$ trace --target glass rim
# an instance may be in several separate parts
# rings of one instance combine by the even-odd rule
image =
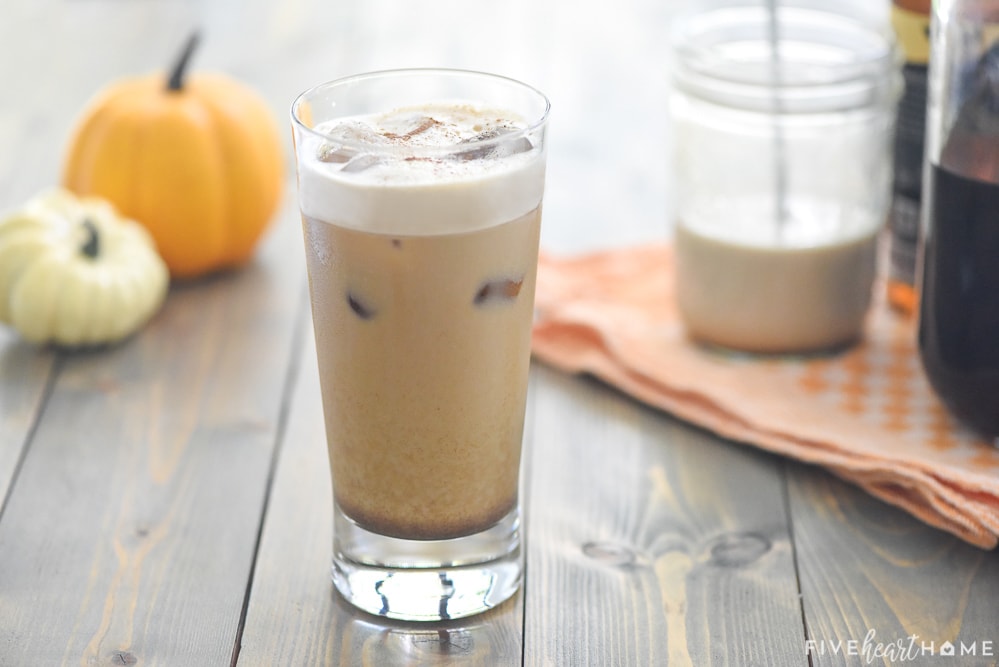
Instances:
[[[779,6],[777,20],[780,25],[792,31],[820,27],[823,38],[839,36],[864,42],[865,52],[856,52],[850,60],[839,61],[796,63],[807,65],[808,77],[789,76],[784,72],[779,80],[760,78],[748,69],[756,64],[722,54],[711,46],[696,44],[698,37],[719,33],[723,29],[736,27],[749,32],[740,41],[765,41],[765,33],[750,32],[761,24],[754,20],[747,23],[746,18],[760,19],[767,16],[767,6],[743,0],[730,5],[688,10],[677,16],[670,30],[670,48],[675,57],[676,68],[694,72],[700,76],[739,85],[755,86],[766,85],[787,89],[796,88],[815,88],[853,83],[871,77],[890,76],[894,68],[901,64],[901,56],[891,35],[846,14],[804,3],[791,3]]]
[[[296,96],[290,107],[290,114],[293,127],[321,141],[328,141],[344,147],[377,154],[444,155],[451,154],[458,150],[485,149],[504,142],[534,133],[547,123],[551,108],[551,103],[548,97],[536,87],[511,77],[482,71],[456,68],[420,67],[377,70],[342,77],[326,81],[313,86]],[[540,116],[533,120],[527,120],[527,126],[496,137],[467,142],[460,145],[436,146],[421,146],[402,144],[373,145],[368,143],[345,141],[341,138],[336,138],[307,125],[299,116],[298,111],[303,104],[323,90],[366,81],[399,77],[431,76],[432,75],[460,79],[476,79],[489,80],[519,88],[537,97],[544,104]],[[474,100],[488,103],[488,100]]]
[[[776,17],[770,15],[766,6],[742,0],[729,5],[693,9],[679,15],[670,32],[670,47],[673,58],[671,77],[675,90],[700,99],[730,108],[781,116],[832,113],[865,113],[895,107],[903,89],[901,53],[891,33],[847,13],[812,5],[806,0],[791,0],[779,6]],[[781,57],[773,61],[770,21],[776,19]]]

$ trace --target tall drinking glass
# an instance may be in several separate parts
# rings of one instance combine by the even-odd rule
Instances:
[[[500,76],[452,70],[399,70],[360,75],[323,84],[304,92],[291,107],[300,201],[334,499],[333,584],[348,601],[371,613],[404,620],[437,620],[471,615],[492,608],[516,592],[522,575],[518,489],[546,152],[545,135],[549,104],[544,95],[527,85]]]

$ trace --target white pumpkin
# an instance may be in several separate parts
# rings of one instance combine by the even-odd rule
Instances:
[[[69,347],[97,345],[121,340],[141,327],[162,305],[169,283],[168,271],[147,231],[134,221],[121,218],[110,203],[98,198],[77,198],[66,190],[54,189],[42,193],[18,210],[0,220],[0,321],[14,327],[26,340],[36,343],[50,342]]]

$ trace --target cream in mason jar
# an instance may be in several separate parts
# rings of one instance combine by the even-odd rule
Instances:
[[[773,207],[764,199],[729,202],[730,211],[691,211],[691,218],[678,221],[676,232],[677,295],[680,312],[691,335],[700,340],[724,347],[763,353],[793,352],[835,348],[856,339],[870,303],[875,269],[876,242],[881,221],[860,211],[848,211],[835,204],[812,201],[791,201],[783,225],[775,226]]]

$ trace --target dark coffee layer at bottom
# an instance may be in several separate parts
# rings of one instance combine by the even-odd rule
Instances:
[[[420,541],[455,539],[475,534],[491,528],[513,510],[518,500],[515,496],[508,502],[486,513],[478,512],[473,516],[459,507],[449,507],[430,517],[422,517],[418,520],[402,520],[370,513],[365,514],[337,497],[336,501],[345,515],[365,530],[388,537]]]

